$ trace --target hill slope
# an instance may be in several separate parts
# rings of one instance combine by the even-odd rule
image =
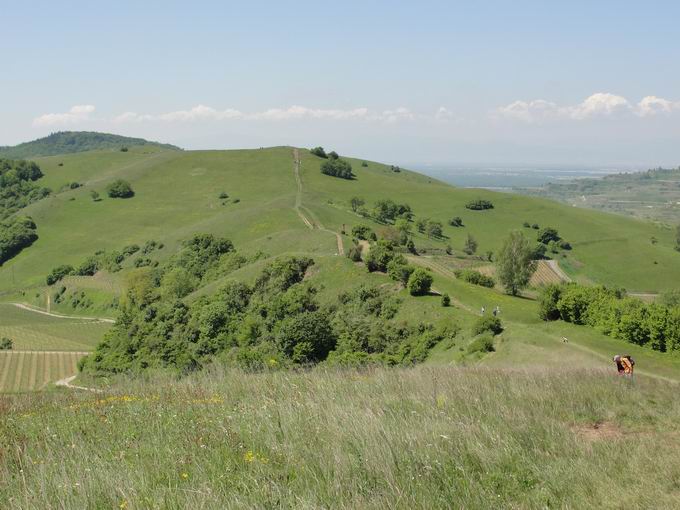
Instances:
[[[119,150],[123,147],[140,146],[150,146],[176,150],[181,150],[173,145],[152,142],[139,138],[133,138],[112,134],[96,132],[71,132],[67,131],[53,133],[46,137],[14,146],[8,146],[0,147],[0,157],[11,159],[24,159],[97,150],[111,149]]]
[[[49,295],[53,309],[62,313],[110,316],[126,279],[140,259],[161,263],[177,251],[183,241],[197,233],[210,233],[230,239],[248,262],[187,297],[186,302],[213,293],[231,279],[252,282],[267,263],[280,254],[308,255],[316,262],[306,278],[319,289],[319,300],[329,304],[337,301],[338,294],[366,283],[383,286],[392,281],[382,274],[367,274],[364,266],[337,255],[351,246],[350,228],[361,223],[385,234],[390,228],[353,212],[349,202],[355,195],[363,198],[368,208],[383,198],[410,204],[416,219],[431,218],[444,222],[442,239],[431,239],[411,228],[420,254],[414,261],[433,268],[435,290],[451,294],[455,308],[442,308],[437,294],[413,299],[403,289],[396,294],[408,305],[401,307],[395,320],[413,323],[423,320],[463,328],[455,342],[435,346],[430,358],[433,363],[470,362],[463,354],[471,338],[468,330],[483,305],[489,310],[499,304],[506,330],[498,340],[495,355],[472,357],[475,362],[494,364],[508,360],[517,365],[561,366],[568,360],[587,366],[608,366],[611,352],[629,350],[642,362],[640,370],[675,379],[680,370],[670,357],[610,339],[586,327],[539,321],[535,301],[507,297],[496,290],[474,286],[450,277],[456,267],[485,264],[478,256],[463,256],[461,250],[469,233],[479,241],[479,252],[496,251],[509,230],[522,229],[531,237],[536,232],[521,225],[526,221],[556,228],[574,249],[558,254],[561,266],[577,281],[623,286],[633,290],[658,291],[673,288],[680,279],[680,255],[673,250],[674,238],[670,229],[609,214],[570,207],[546,200],[470,189],[458,189],[418,174],[371,162],[351,160],[356,178],[350,181],[321,174],[323,160],[306,151],[283,147],[255,150],[215,151],[177,151],[144,146],[130,148],[129,152],[97,151],[37,159],[45,175],[40,181],[56,189],[64,183],[78,181],[80,188],[63,190],[22,210],[38,224],[39,240],[0,268],[0,298],[45,307]],[[46,274],[61,264],[79,265],[98,251],[112,252],[134,244],[142,246],[152,239],[157,247],[143,255],[140,250],[121,262],[122,271],[101,271],[93,277],[69,277],[53,287],[45,287]],[[130,181],[135,191],[134,198],[91,200],[92,190],[102,194],[107,183],[120,178]],[[464,207],[468,201],[481,198],[494,203],[492,210],[473,211]],[[457,215],[463,219],[464,227],[448,227],[447,220]],[[443,253],[447,243],[453,247],[453,256]]]

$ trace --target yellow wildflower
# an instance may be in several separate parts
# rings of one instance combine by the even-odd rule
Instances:
[[[253,462],[257,459],[256,458],[255,454],[251,451],[249,450],[244,454],[243,458],[245,462]]]
[[[188,473],[184,472],[182,473],[181,474],[181,478],[187,480],[189,476]]]

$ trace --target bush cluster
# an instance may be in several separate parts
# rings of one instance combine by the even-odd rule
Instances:
[[[465,207],[472,210],[485,210],[494,208],[493,204],[489,200],[478,199],[468,202]]]
[[[352,179],[353,176],[351,164],[345,160],[337,158],[330,158],[331,157],[321,165],[321,172],[326,175],[347,179]]]
[[[571,283],[564,285],[549,285],[541,292],[539,313],[542,320],[554,320],[561,319],[567,322],[591,326],[605,334],[637,345],[648,346],[657,351],[668,352],[680,350],[680,307],[653,303],[649,304],[635,298],[627,297],[624,291],[599,286],[591,287]]]
[[[0,266],[5,262],[15,256],[22,250],[30,246],[38,237],[36,230],[37,228],[32,219],[25,217],[19,217],[0,222]]]
[[[324,304],[318,301],[316,288],[303,279],[314,261],[305,257],[282,257],[269,264],[251,285],[233,281],[212,295],[187,303],[179,299],[196,281],[187,279],[211,273],[233,255],[224,249],[233,249],[230,242],[213,238],[210,243],[207,236],[196,236],[161,267],[140,269],[130,275],[116,324],[95,351],[82,362],[81,367],[86,372],[99,375],[139,371],[151,368],[171,368],[183,372],[195,370],[216,360],[248,370],[256,370],[323,362],[336,365],[351,365],[371,363],[410,364],[424,360],[430,348],[438,342],[456,336],[458,328],[438,329],[426,324],[405,325],[394,320],[402,301],[393,292],[383,288],[362,286],[338,296],[337,302]]]
[[[109,197],[114,198],[129,198],[134,196],[134,192],[130,183],[122,179],[117,179],[109,184],[106,188],[107,193]]]
[[[485,287],[492,288],[495,286],[495,280],[491,277],[483,274],[478,271],[471,269],[464,269],[462,270],[457,270],[453,273],[457,276],[456,277],[466,282]]]

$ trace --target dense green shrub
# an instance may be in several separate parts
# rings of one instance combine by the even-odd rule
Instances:
[[[477,319],[473,325],[471,331],[473,335],[480,335],[488,332],[494,335],[500,334],[503,330],[502,324],[499,318],[491,315],[485,315]]]
[[[351,233],[354,238],[361,240],[368,240],[372,231],[370,227],[363,225],[357,225],[352,228]]]
[[[364,257],[365,264],[369,272],[380,271],[384,272],[387,271],[387,266],[394,256],[394,248],[392,243],[384,240],[380,240],[371,246],[371,248],[368,253]]]
[[[312,149],[310,149],[310,152],[314,155],[325,159],[328,157],[325,151],[322,147],[316,147]]]
[[[472,235],[468,233],[466,237],[466,239],[463,250],[467,255],[473,255],[476,251],[478,247],[478,243]]]
[[[416,268],[410,275],[407,286],[409,293],[413,296],[421,296],[426,295],[429,293],[433,280],[431,274],[424,269],[420,268]]]
[[[36,163],[25,161],[17,161],[5,159],[0,159],[0,221],[4,220],[20,209],[49,195],[51,193],[50,188],[40,187],[34,182],[43,176],[41,169]]]
[[[560,312],[557,305],[562,295],[562,290],[563,286],[559,284],[550,284],[545,287],[542,290],[539,297],[539,316],[542,320],[549,321],[560,319]]]
[[[589,287],[572,283],[564,285],[558,290],[552,288],[546,289],[541,297],[540,317],[550,319],[560,319],[577,324],[587,325],[595,328],[605,334],[628,342],[649,347],[662,352],[680,350],[680,306],[666,306],[657,303],[647,304],[638,299],[627,297],[622,290],[603,287]]]
[[[37,228],[32,219],[25,217],[15,217],[4,221],[0,221],[0,266],[5,262],[10,259],[29,246],[38,238],[36,231]]]
[[[134,196],[134,192],[130,183],[122,179],[117,179],[109,184],[106,188],[107,193],[109,197],[114,198],[129,198]]]
[[[557,242],[561,240],[557,230],[553,228],[549,227],[545,227],[540,229],[537,234],[537,241],[546,245],[553,241]]]
[[[482,353],[487,353],[495,351],[494,343],[494,339],[493,334],[487,333],[481,335],[476,338],[467,346],[466,350],[467,354]]]
[[[463,226],[463,222],[461,217],[457,216],[449,220],[449,225],[455,227],[461,227]]]
[[[407,263],[406,259],[401,255],[396,255],[387,265],[387,273],[390,278],[401,283],[406,287],[413,272],[414,272],[415,268]]]
[[[490,288],[493,288],[495,285],[495,280],[491,277],[483,274],[478,271],[471,269],[464,269],[462,270],[457,270],[453,273],[457,276],[456,277],[466,282]]]
[[[74,273],[74,268],[70,265],[62,265],[53,269],[50,273],[46,278],[47,285],[52,285],[65,277]]]
[[[441,298],[441,303],[443,307],[449,307],[451,302],[450,296],[446,293],[444,293]]]
[[[345,160],[341,159],[329,159],[321,165],[321,172],[326,175],[337,177],[345,179],[352,179],[353,177],[352,168],[350,163]]]
[[[468,202],[465,207],[472,210],[482,210],[493,209],[493,203],[487,200],[478,199]]]
[[[376,201],[372,212],[373,219],[381,223],[395,222],[398,219],[404,219],[408,221],[414,216],[411,207],[407,204],[398,204],[389,199],[381,200]]]
[[[7,337],[2,337],[0,340],[0,350],[9,350],[13,349],[13,340]]]

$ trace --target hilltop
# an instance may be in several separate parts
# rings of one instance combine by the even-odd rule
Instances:
[[[148,146],[174,150],[180,150],[177,146],[148,141],[140,138],[134,138],[105,133],[78,131],[80,132],[65,131],[53,133],[43,138],[13,146],[6,146],[0,147],[0,158],[15,159],[28,159],[47,156],[69,154],[97,150],[119,150],[125,147],[140,146]]]

